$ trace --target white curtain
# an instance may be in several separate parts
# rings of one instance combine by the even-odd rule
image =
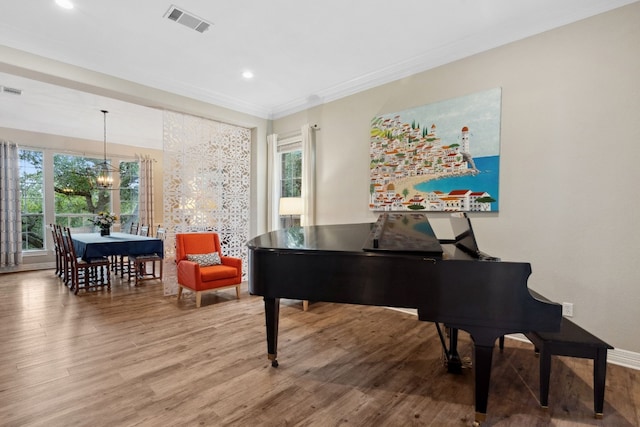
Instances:
[[[304,213],[301,217],[301,225],[304,226],[314,225],[315,223],[315,159],[315,130],[308,124],[304,124],[301,129],[302,145],[302,185],[301,194],[304,204]]]
[[[18,148],[17,144],[7,141],[0,141],[0,267],[10,267],[19,265],[22,261],[22,231],[21,216],[20,193],[20,174]]]
[[[280,171],[280,165],[278,161],[278,134],[271,134],[267,136],[267,199],[268,203],[267,210],[267,223],[268,231],[272,231],[280,228],[278,209],[278,204],[280,197],[279,191]]]
[[[150,227],[154,227],[154,202],[153,179],[153,165],[154,161],[150,156],[146,155],[144,156],[139,156],[139,172],[140,176],[139,199],[139,222]]]

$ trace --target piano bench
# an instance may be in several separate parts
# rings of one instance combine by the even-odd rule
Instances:
[[[594,407],[595,418],[602,419],[603,413],[607,356],[607,350],[614,348],[563,316],[559,332],[533,332],[525,333],[526,337],[534,344],[536,353],[540,359],[540,403],[543,408],[548,408],[548,399],[551,364],[551,356],[555,355],[593,359],[593,367]]]

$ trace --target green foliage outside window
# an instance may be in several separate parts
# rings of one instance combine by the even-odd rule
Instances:
[[[281,154],[281,197],[300,197],[301,195],[302,171],[302,152],[298,149],[297,151],[285,152]]]
[[[95,178],[94,169],[102,161],[98,159],[92,159],[79,156],[63,154],[56,154],[54,158],[54,177],[55,207],[56,216],[60,214],[95,214],[102,211],[111,211],[111,199],[110,190],[102,190],[95,186]],[[64,225],[75,227],[83,226],[77,223],[83,219],[79,218],[74,222]]]
[[[138,206],[139,184],[139,162],[120,162],[120,171],[120,219],[123,230],[127,230],[133,222],[138,222],[139,214]]]
[[[301,197],[302,175],[302,150],[298,150],[281,153],[281,176],[280,197]],[[282,228],[300,225],[300,217],[285,216],[280,218],[280,224]]]
[[[22,250],[38,250],[44,248],[44,203],[43,180],[42,161],[43,153],[38,151],[24,150],[19,150],[20,164],[20,170],[22,237]]]

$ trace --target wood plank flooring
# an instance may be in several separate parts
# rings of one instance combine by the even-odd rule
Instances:
[[[384,308],[312,302],[309,312],[302,312],[300,301],[281,302],[278,368],[273,369],[267,359],[262,298],[249,296],[244,285],[240,301],[233,290],[203,295],[203,307],[196,309],[193,293],[177,304],[175,297],[163,297],[160,282],[148,282],[138,287],[115,280],[111,293],[101,290],[74,295],[48,270],[0,275],[0,426],[465,426],[473,424],[473,370],[465,368],[462,375],[449,375],[443,369],[439,340],[432,324],[417,321],[414,316]],[[538,364],[530,344],[507,339],[504,353],[495,352],[486,426],[640,426],[640,371],[608,365],[604,420],[593,419],[592,365],[590,360],[554,357],[549,410],[538,407]],[[461,333],[461,356],[471,358],[471,346],[467,334]]]

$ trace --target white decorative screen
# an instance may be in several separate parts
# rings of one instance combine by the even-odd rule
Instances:
[[[164,225],[167,230],[165,247],[164,294],[169,295],[176,294],[178,288],[175,267],[175,234],[182,232],[213,231],[220,235],[223,255],[238,257],[243,259],[243,280],[247,274],[247,247],[249,228],[250,154],[251,133],[249,129],[173,112],[164,112],[164,144],[163,175],[164,198],[163,205]]]

